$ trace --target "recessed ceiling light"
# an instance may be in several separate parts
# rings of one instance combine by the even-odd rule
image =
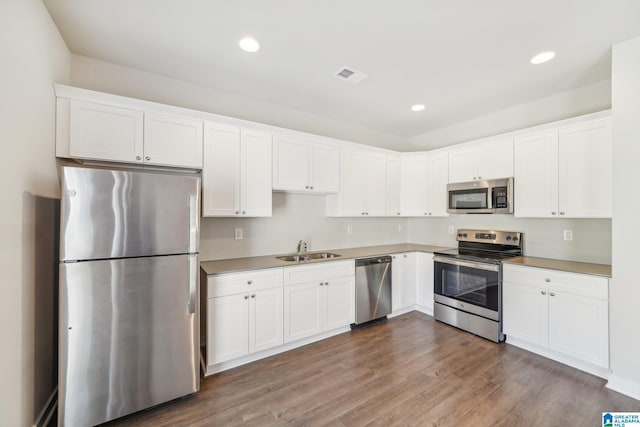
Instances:
[[[239,41],[239,44],[240,48],[247,52],[255,52],[259,50],[260,46],[258,42],[253,38],[249,37],[245,37]]]
[[[547,51],[539,53],[531,58],[530,63],[536,65],[544,63],[554,58],[555,56],[555,52],[551,51]]]
[[[411,107],[411,110],[415,112],[421,111],[425,109],[425,105],[423,104],[416,104]]]

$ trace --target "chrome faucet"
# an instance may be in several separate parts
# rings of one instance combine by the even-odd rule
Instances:
[[[300,240],[297,245],[297,253],[302,253],[302,252],[306,253],[308,250],[308,245],[305,241],[301,240]]]

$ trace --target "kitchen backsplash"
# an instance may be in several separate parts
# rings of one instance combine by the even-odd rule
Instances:
[[[207,260],[286,253],[295,251],[298,240],[305,240],[310,246],[310,250],[332,249],[400,243],[419,243],[456,247],[455,235],[448,233],[448,227],[465,228],[497,229],[511,231],[521,231],[525,233],[525,255],[606,264],[611,263],[611,219],[544,219],[516,218],[511,215],[456,215],[446,218],[331,218],[325,217],[325,200],[324,196],[281,193],[275,192],[273,196],[273,216],[266,218],[203,218],[201,225],[201,260]],[[563,241],[563,230],[572,230],[573,241]],[[242,228],[243,240],[234,240],[235,228]],[[352,232],[348,233],[349,225]]]

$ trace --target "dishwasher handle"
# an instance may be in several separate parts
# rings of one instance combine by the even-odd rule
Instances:
[[[361,259],[356,259],[355,263],[356,267],[370,265],[372,265],[390,263],[392,262],[391,256],[383,256],[381,257],[377,257]]]

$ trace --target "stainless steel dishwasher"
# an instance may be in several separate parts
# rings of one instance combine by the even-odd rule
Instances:
[[[382,318],[391,313],[392,304],[391,297],[391,263],[392,261],[390,256],[382,256],[373,258],[359,259],[355,260],[356,270],[355,277],[356,299],[356,319],[355,324],[357,325],[377,319]]]

